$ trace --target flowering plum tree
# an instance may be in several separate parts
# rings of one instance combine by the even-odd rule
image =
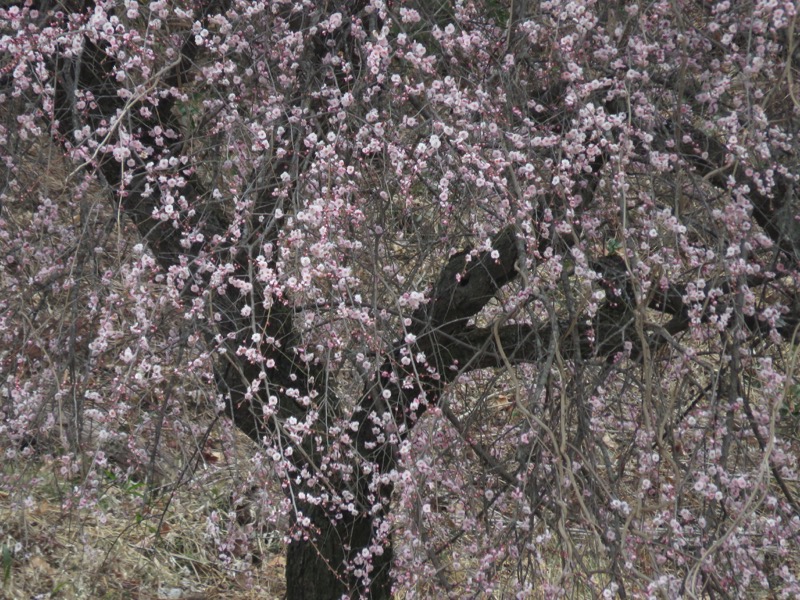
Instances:
[[[800,309],[800,202],[797,195],[800,47],[794,38],[798,7],[790,1],[398,0],[155,0],[27,0],[0,8],[0,150],[5,179],[0,197],[0,320],[2,380],[0,433],[8,459],[21,455],[56,426],[67,404],[62,461],[90,470],[106,460],[96,449],[86,463],[86,439],[119,439],[134,394],[150,389],[170,415],[189,400],[183,376],[214,390],[214,409],[255,441],[255,461],[282,485],[285,497],[273,499],[290,518],[286,570],[288,598],[389,597],[393,590],[439,597],[552,597],[584,591],[605,597],[735,597],[766,589],[781,597],[796,596],[800,510],[797,465],[800,388],[795,370]],[[61,328],[35,326],[49,300],[64,297],[74,316]],[[32,168],[59,163],[63,199],[38,191]]]

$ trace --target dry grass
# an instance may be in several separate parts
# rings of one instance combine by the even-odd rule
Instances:
[[[42,463],[27,468],[26,477],[29,485],[17,495],[0,492],[0,572],[2,576],[1,597],[11,599],[170,599],[189,600],[235,598],[269,599],[281,597],[285,590],[283,578],[284,558],[279,544],[268,545],[263,535],[262,542],[227,561],[220,559],[217,545],[206,535],[208,519],[212,513],[230,510],[230,495],[237,477],[233,466],[205,465],[191,481],[145,503],[143,485],[109,482],[94,507],[66,507],[63,493],[65,485],[54,473],[53,464]]]

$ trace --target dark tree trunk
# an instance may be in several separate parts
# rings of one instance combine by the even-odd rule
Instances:
[[[385,547],[383,555],[372,557],[369,588],[365,589],[362,582],[354,575],[341,572],[342,566],[352,562],[355,554],[368,547],[373,539],[373,519],[366,516],[359,516],[345,523],[332,524],[324,510],[312,509],[311,519],[320,533],[314,537],[292,541],[287,549],[286,578],[286,600],[338,600],[344,597],[358,598],[362,594],[374,600],[385,600],[391,597],[392,582],[390,576],[392,561],[392,546]],[[346,552],[345,547],[350,547],[350,553]]]
[[[437,377],[419,379],[401,365],[398,346],[382,363],[349,419],[358,425],[350,459],[357,473],[366,465],[369,476],[360,476],[355,486],[342,483],[337,493],[353,487],[355,509],[348,514],[338,507],[295,502],[299,510],[287,553],[286,582],[288,599],[390,598],[392,588],[391,571],[393,552],[384,524],[391,503],[392,485],[378,482],[381,475],[389,474],[397,467],[394,452],[398,441],[405,438],[427,409],[436,403],[445,385],[465,370],[538,360],[552,333],[551,325],[540,327],[520,325],[489,328],[468,327],[466,323],[492,299],[500,288],[518,276],[519,247],[515,228],[506,228],[495,236],[492,247],[497,253],[482,252],[468,261],[466,250],[448,259],[434,284],[431,301],[412,315],[411,331],[417,337],[412,351],[424,353]],[[228,417],[257,443],[276,431],[279,424],[261,419],[261,398],[244,400],[249,383],[257,378],[261,368],[237,357],[236,349],[245,342],[251,322],[241,316],[242,298],[238,291],[230,287],[213,298],[220,317],[216,331],[222,334],[229,352],[216,368],[218,390],[229,398]],[[86,39],[80,65],[66,63],[60,68],[55,110],[65,138],[86,119],[93,125],[110,120],[123,105],[112,77],[113,61],[98,47]],[[100,157],[97,166],[127,216],[133,221],[164,270],[183,261],[202,258],[206,249],[202,243],[185,248],[177,229],[151,217],[161,200],[156,192],[144,194],[146,179],[144,164],[132,170],[124,182],[118,163],[106,155]],[[295,341],[292,310],[275,301],[268,315],[263,313],[264,290],[253,280],[256,316],[262,330],[282,343],[271,357],[277,363],[269,383],[275,388],[309,389],[311,380],[325,381],[307,365],[298,363],[293,352]],[[201,207],[203,222],[184,221],[204,231],[206,241],[227,231],[225,217],[212,207]],[[273,192],[279,185],[273,181],[256,186],[258,211],[268,214],[275,211],[279,203]],[[91,91],[98,100],[96,111],[87,117],[74,111],[74,90]],[[177,85],[185,79],[195,49],[189,40],[182,49],[185,58],[166,79],[166,84]],[[153,121],[180,132],[171,97],[162,100]],[[295,453],[295,469],[316,468],[322,452],[303,441],[302,452]],[[281,397],[275,420],[303,419],[303,409],[291,398]],[[252,258],[246,249],[256,245],[247,240],[229,251],[241,273]],[[207,196],[198,181],[190,177],[183,192],[201,204]],[[379,427],[380,417],[388,412],[398,427],[394,439]],[[153,124],[139,119],[139,140],[146,145],[157,145],[148,136]],[[295,179],[298,175],[290,157],[272,170],[276,174],[287,172]],[[277,240],[277,225],[271,231],[253,231],[262,243]],[[329,400],[322,410],[338,411],[333,390],[325,390]],[[302,484],[291,484],[293,499],[303,490]],[[461,371],[450,368],[456,363],[463,366]],[[410,378],[412,385],[401,385]]]

